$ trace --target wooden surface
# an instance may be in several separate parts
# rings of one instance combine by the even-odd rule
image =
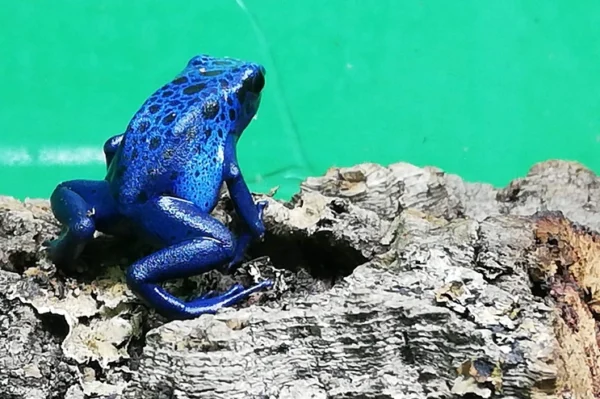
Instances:
[[[498,191],[489,185],[468,183],[434,168],[421,168],[401,163],[385,167],[368,163],[346,169],[332,169],[324,176],[308,179],[289,204],[271,200],[265,216],[269,233],[264,242],[253,246],[247,263],[232,277],[213,272],[204,277],[171,284],[169,288],[186,295],[239,282],[250,283],[258,274],[276,279],[276,287],[238,308],[184,322],[166,322],[138,303],[123,283],[123,269],[145,249],[106,237],[99,238],[83,253],[81,274],[58,274],[39,249],[39,244],[59,231],[45,201],[21,202],[4,197],[0,202],[0,393],[8,397],[46,398],[51,393],[73,399],[89,394],[134,398],[449,398],[473,393],[481,397],[592,398],[600,393],[597,326],[600,242],[599,231],[600,179],[582,165],[551,160],[533,167],[527,176]],[[224,198],[215,214],[228,223],[228,199]]]

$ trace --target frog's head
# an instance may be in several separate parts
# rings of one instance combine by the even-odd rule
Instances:
[[[189,62],[185,73],[191,78],[196,87],[201,85],[207,95],[215,95],[219,98],[221,114],[225,115],[231,123],[231,130],[238,138],[256,114],[260,104],[262,91],[265,84],[265,77],[266,73],[264,67],[258,64],[232,58],[219,58],[206,55],[199,55],[192,58]]]
[[[251,63],[245,63],[233,72],[232,85],[228,94],[235,98],[233,107],[237,115],[237,119],[234,121],[235,125],[234,131],[240,135],[257,113],[261,100],[262,93],[265,83],[265,79],[266,71],[262,65]]]

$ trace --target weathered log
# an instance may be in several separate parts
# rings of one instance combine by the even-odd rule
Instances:
[[[277,280],[273,290],[259,294],[244,305],[193,320],[168,322],[138,302],[126,287],[122,273],[131,260],[149,250],[133,242],[100,236],[85,250],[77,271],[57,271],[39,246],[60,231],[44,200],[20,202],[3,196],[0,203],[0,398],[106,397],[145,398],[340,398],[561,397],[591,398],[600,396],[600,336],[596,319],[600,310],[600,229],[600,178],[584,167],[573,162],[551,161],[535,165],[526,176],[499,190],[487,184],[469,183],[435,168],[419,168],[402,162],[385,167],[373,163],[331,170],[324,176],[305,180],[299,193],[288,204],[260,195],[271,203],[264,214],[268,232],[264,242],[253,245],[247,262],[231,277],[215,271],[200,277],[169,283],[168,288],[184,296],[227,287],[235,280],[247,284],[265,275]],[[215,215],[235,227],[228,198],[225,194]]]

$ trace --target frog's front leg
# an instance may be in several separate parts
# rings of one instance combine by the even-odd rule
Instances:
[[[264,236],[265,230],[263,222],[263,213],[264,209],[267,205],[267,201],[261,201],[255,203],[248,187],[235,160],[232,160],[225,174],[225,180],[235,209],[243,224],[243,229],[238,240],[238,245],[233,260],[227,265],[227,269],[231,271],[242,261],[245,253],[249,245],[253,239],[260,239]]]
[[[59,266],[68,266],[78,257],[87,242],[92,239],[94,234],[97,229],[101,231],[109,230],[117,218],[117,210],[115,202],[110,194],[108,181],[73,180],[59,184],[52,194],[50,200],[52,212],[63,227],[61,235],[54,240],[43,243],[49,250],[49,256],[52,261]]]
[[[237,285],[221,295],[209,295],[187,302],[183,301],[165,291],[159,284],[170,279],[187,277],[206,272],[229,262],[236,256],[236,243],[232,234],[220,221],[203,212],[192,203],[178,198],[163,196],[138,206],[130,213],[136,225],[145,235],[166,246],[156,252],[139,260],[129,267],[127,274],[128,285],[137,295],[160,313],[168,317],[178,319],[192,318],[207,313],[214,313],[220,308],[230,306],[243,300],[253,293],[272,285],[271,281],[263,281],[248,288]]]
[[[120,134],[109,138],[104,144],[103,149],[105,156],[107,169],[109,167],[112,160],[117,150],[123,139],[124,134]]]

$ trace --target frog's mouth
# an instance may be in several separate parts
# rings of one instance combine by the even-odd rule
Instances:
[[[256,116],[262,97],[262,92],[265,85],[265,80],[266,70],[261,66],[257,66],[247,72],[240,86],[237,91],[237,96],[239,103],[242,108],[243,115],[240,119],[238,127],[237,129],[240,134]]]
[[[244,117],[243,115],[244,123],[243,121],[244,126],[247,126],[253,118],[254,119],[258,111],[262,98],[262,91],[247,91],[240,94],[240,98],[243,98],[243,102],[241,102],[243,109]]]
[[[265,80],[266,72],[264,68],[260,67],[256,73],[252,76],[251,81],[252,79],[251,86],[252,87],[251,91],[256,94],[260,96],[261,92],[265,85]]]
[[[241,86],[238,91],[238,99],[244,107],[248,106],[247,102],[248,103],[255,103],[259,102],[261,97],[262,91],[265,85],[265,76],[264,69],[262,67],[244,79]]]

